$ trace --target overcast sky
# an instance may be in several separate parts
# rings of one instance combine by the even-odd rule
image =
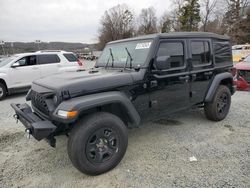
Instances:
[[[0,40],[9,41],[17,41],[32,42],[36,40],[41,40],[46,42],[53,41],[92,43],[97,41],[97,36],[98,28],[100,25],[100,19],[106,10],[118,4],[126,3],[135,13],[138,16],[142,8],[146,8],[153,5],[156,9],[158,18],[166,10],[170,9],[170,2],[166,0],[0,0]]]

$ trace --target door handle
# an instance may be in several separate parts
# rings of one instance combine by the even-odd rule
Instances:
[[[209,76],[213,74],[213,72],[211,71],[207,72],[204,73],[205,76]]]
[[[184,80],[187,82],[189,80],[190,76],[186,75],[188,76],[181,76],[180,75],[179,80],[183,81]]]
[[[32,67],[33,70],[37,70],[39,68],[37,67]]]

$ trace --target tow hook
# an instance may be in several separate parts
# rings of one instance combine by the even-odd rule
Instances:
[[[48,136],[50,137],[46,137],[48,138],[46,139],[50,146],[54,148],[55,148],[56,144],[56,138],[55,140],[54,136]]]
[[[13,116],[16,121],[16,123],[18,123],[19,117],[17,114],[14,114]]]
[[[27,128],[25,131],[26,135],[27,133],[27,138],[30,139],[31,131],[32,130]]]

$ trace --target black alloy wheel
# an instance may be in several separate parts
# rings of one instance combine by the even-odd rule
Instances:
[[[98,175],[106,172],[112,169],[117,166],[125,154],[128,142],[128,137],[127,128],[124,123],[120,118],[113,114],[105,112],[97,112],[87,116],[80,120],[75,124],[73,129],[71,130],[68,142],[68,154],[71,161],[76,168],[82,172],[91,175]]]
[[[228,87],[224,85],[220,85],[218,88],[212,101],[204,104],[206,105],[204,107],[206,117],[210,120],[215,121],[219,121],[224,119],[227,115],[229,111],[231,103],[231,93]]]
[[[95,164],[106,162],[107,160],[111,159],[114,154],[118,151],[118,143],[119,141],[115,132],[115,131],[110,128],[103,128],[94,132],[89,138],[86,145],[86,152],[88,160]]]

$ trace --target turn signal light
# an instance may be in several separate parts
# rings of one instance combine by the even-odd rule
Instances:
[[[69,119],[74,118],[78,115],[78,111],[70,111],[58,110],[57,114],[62,117],[65,118]]]
[[[77,62],[79,66],[83,66],[83,64],[79,59]]]

